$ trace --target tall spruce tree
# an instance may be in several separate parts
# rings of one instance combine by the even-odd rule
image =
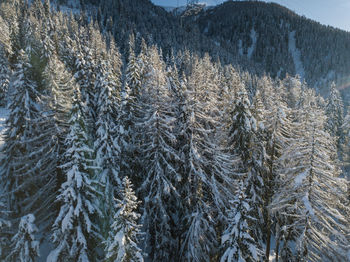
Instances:
[[[344,121],[344,107],[342,99],[340,94],[336,87],[335,83],[332,83],[330,93],[327,102],[325,110],[327,117],[327,121],[325,127],[326,131],[329,132],[332,136],[336,136],[337,138],[337,144],[338,150],[341,150],[341,143],[342,145],[344,139],[342,130],[342,126]]]
[[[12,244],[11,243],[12,252],[7,256],[6,261],[13,262],[17,261],[22,262],[35,262],[40,255],[39,252],[39,241],[35,240],[35,236],[38,232],[38,228],[34,225],[35,217],[32,213],[22,217],[19,224],[18,231],[11,240]]]
[[[236,236],[240,242],[239,237],[246,238],[246,234],[250,234],[251,239],[255,239],[255,242],[250,242],[250,246],[255,245],[255,249],[259,251],[259,247],[262,243],[262,233],[260,227],[262,226],[260,218],[262,214],[263,172],[263,164],[259,161],[263,161],[264,147],[261,143],[258,142],[257,131],[257,123],[250,110],[251,110],[250,102],[248,96],[245,92],[239,92],[235,108],[232,114],[232,118],[229,129],[228,140],[228,147],[232,154],[239,156],[241,160],[241,162],[238,168],[242,175],[237,176],[237,181],[243,184],[243,188],[245,188],[244,197],[238,198],[235,201],[243,201],[249,206],[247,215],[240,217],[242,223],[249,225],[252,228],[244,234],[240,234]],[[249,250],[243,246],[237,246],[237,251],[243,257],[249,256]],[[244,203],[239,203],[236,207],[241,207]],[[231,212],[234,212],[234,207],[231,207]],[[254,259],[258,259],[256,255]],[[228,226],[231,227],[230,223]]]
[[[11,224],[9,220],[8,219],[9,216],[7,208],[5,204],[1,199],[0,202],[0,259],[4,260],[8,251],[10,243],[10,230]]]
[[[251,236],[251,232],[248,221],[252,218],[249,217],[250,209],[250,202],[252,201],[247,200],[247,195],[245,194],[246,188],[244,188],[244,184],[242,180],[237,191],[235,199],[231,203],[231,208],[229,211],[228,228],[224,232],[222,239],[222,244],[224,247],[224,252],[220,260],[222,262],[247,261],[260,261],[262,253],[257,247],[256,239]]]
[[[111,229],[108,240],[106,242],[107,245],[106,250],[106,257],[104,261],[109,262],[144,262],[141,249],[138,246],[141,226],[137,222],[141,216],[136,212],[139,202],[133,190],[131,181],[126,177],[124,177],[123,182],[119,187],[121,190],[120,194],[121,200],[117,199],[113,224],[111,225]]]
[[[220,125],[216,117],[220,115],[217,108],[217,87],[215,80],[215,72],[210,61],[207,57],[205,61],[195,60],[192,73],[185,85],[185,104],[182,109],[184,118],[182,119],[183,123],[180,131],[183,135],[184,141],[183,146],[180,150],[180,154],[184,163],[184,177],[188,183],[181,191],[185,196],[184,200],[186,212],[181,222],[183,226],[182,238],[180,252],[180,261],[208,261],[217,253],[216,248],[218,247],[217,228],[221,232],[220,223],[225,223],[225,211],[228,206],[228,200],[233,198],[233,191],[231,187],[234,183],[234,179],[232,175],[232,158],[219,146],[216,135],[216,128]]]
[[[9,63],[5,55],[4,49],[1,45],[0,47],[0,105],[6,105],[7,103],[6,98],[9,86],[10,80],[10,72]]]
[[[3,154],[1,176],[5,195],[8,196],[12,219],[18,218],[30,212],[34,213],[41,226],[47,226],[44,222],[54,214],[52,207],[55,198],[53,192],[55,188],[56,173],[55,172],[57,157],[56,136],[52,134],[53,130],[52,120],[47,116],[45,111],[41,111],[44,107],[41,94],[37,90],[37,84],[31,78],[31,67],[27,54],[21,49],[14,73],[12,87],[16,91],[11,98],[11,102],[9,106],[10,114],[6,124],[7,128],[5,134],[5,143],[2,149]]]
[[[53,262],[70,260],[80,262],[95,261],[95,247],[97,242],[102,239],[97,225],[95,221],[96,217],[102,215],[96,201],[102,196],[98,189],[98,185],[94,177],[94,170],[93,166],[94,160],[93,150],[91,148],[91,143],[87,134],[85,121],[81,105],[79,89],[76,89],[74,95],[73,106],[69,123],[70,128],[65,143],[66,150],[64,154],[61,167],[66,178],[64,183],[62,184],[58,198],[60,209],[59,214],[53,226],[53,233],[52,237],[55,248],[48,257],[48,261]]]
[[[121,150],[117,140],[119,135],[119,132],[117,123],[119,111],[120,96],[120,86],[118,86],[118,80],[113,78],[113,75],[110,68],[110,64],[106,61],[102,61],[97,68],[97,79],[95,85],[95,89],[98,90],[97,105],[97,121],[96,125],[97,131],[94,146],[96,154],[96,165],[101,169],[96,174],[96,179],[103,185],[104,191],[104,196],[101,200],[101,206],[103,209],[105,221],[101,221],[103,225],[103,233],[105,237],[107,236],[114,211],[113,199],[116,195],[115,189],[121,185],[120,169],[119,162]]]
[[[291,249],[295,245],[295,255],[298,261],[346,261],[347,238],[349,221],[340,210],[346,210],[345,203],[346,182],[339,177],[339,170],[335,163],[336,155],[335,140],[328,133],[324,132],[325,117],[320,109],[314,106],[305,108],[304,114],[305,116],[298,126],[299,135],[286,149],[280,159],[283,163],[281,167],[281,183],[270,206],[272,210],[289,219],[289,223],[285,223],[286,231],[292,229],[295,235],[293,239],[286,239],[284,245]]]
[[[140,190],[140,193],[144,199],[144,213],[142,218],[142,222],[145,228],[147,248],[151,261],[172,261],[176,259],[177,242],[174,238],[175,224],[174,218],[177,206],[180,201],[179,193],[176,187],[176,182],[178,178],[177,169],[174,164],[179,158],[176,148],[175,120],[175,112],[167,80],[165,74],[165,65],[161,60],[160,55],[156,47],[152,47],[149,52],[150,57],[148,77],[143,88],[139,110],[141,110],[138,115],[143,117],[137,120],[136,124],[138,132],[137,137],[140,138],[140,154],[139,161],[144,168],[142,173],[143,179]]]

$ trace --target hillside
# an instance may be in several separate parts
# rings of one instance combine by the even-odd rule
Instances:
[[[350,33],[321,24],[296,14],[284,7],[277,4],[252,1],[253,2],[242,2],[228,1],[212,9],[203,12],[194,19],[189,19],[187,24],[194,24],[198,27],[198,31],[214,41],[218,42],[220,46],[235,56],[240,56],[254,61],[260,69],[274,76],[284,77],[288,73],[289,75],[302,74],[309,85],[319,89],[325,96],[329,89],[329,83],[334,80],[341,89],[348,89],[344,93],[349,93],[348,88],[350,67]],[[295,51],[300,53],[301,67],[295,59]],[[290,45],[295,42],[296,50]]]
[[[350,172],[350,111],[346,112],[338,85],[327,83],[345,73],[334,60],[346,43],[348,33],[319,25],[277,5],[254,2],[228,2],[216,7],[195,5],[169,12],[145,0],[74,0],[40,1],[5,0],[0,3],[0,262],[90,262],[105,261],[172,262],[303,261],[318,262],[349,261],[350,225],[349,184]],[[317,50],[331,43],[330,36],[337,45],[327,51]],[[316,44],[315,35],[322,43]]]
[[[93,5],[92,9],[99,11],[95,14],[102,30],[111,31],[116,38],[120,48],[124,50],[128,37],[131,32],[135,33],[139,38],[144,37],[149,44],[156,44],[162,47],[164,56],[170,55],[171,50],[178,51],[187,49],[200,54],[207,52],[213,57],[217,57],[225,64],[229,63],[237,65],[243,69],[260,75],[269,74],[273,77],[283,78],[288,74],[293,76],[297,74],[310,85],[326,97],[329,92],[331,82],[335,82],[342,92],[345,101],[350,100],[349,90],[350,52],[350,33],[327,26],[298,15],[286,8],[277,4],[254,1],[228,1],[215,7],[203,8],[191,7],[198,10],[194,12],[182,9],[169,11],[165,8],[153,5],[149,0],[111,1],[101,1],[97,4],[93,1],[84,1]],[[120,29],[116,34],[116,28]]]

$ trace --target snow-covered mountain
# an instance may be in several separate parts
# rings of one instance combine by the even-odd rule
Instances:
[[[333,80],[342,91],[345,101],[349,100],[350,64],[350,33],[331,27],[322,25],[305,17],[300,16],[288,9],[278,4],[253,1],[228,1],[218,6],[205,8],[199,5],[188,8],[159,7],[154,5],[149,1],[138,0],[102,1],[85,0],[85,7],[89,4],[98,5],[98,18],[101,28],[113,31],[117,28],[122,28],[122,33],[114,33],[122,49],[130,32],[134,32],[145,38],[147,42],[154,43],[162,47],[164,54],[169,54],[171,50],[182,50],[187,49],[200,53],[207,52],[214,57],[219,57],[223,63],[231,63],[238,64],[242,69],[262,75],[266,73],[274,77],[282,77],[299,74],[309,85],[315,88],[326,97],[330,89],[330,85]],[[107,25],[108,17],[112,17],[113,25]],[[73,0],[68,4],[74,6]]]

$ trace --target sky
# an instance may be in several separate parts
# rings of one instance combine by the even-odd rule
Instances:
[[[321,24],[330,25],[350,32],[350,0],[275,0],[271,2],[275,2],[287,7],[292,10],[299,14],[311,19],[315,20],[321,23]],[[182,5],[186,4],[186,0],[151,0],[154,4],[165,6],[173,6]],[[201,0],[199,1],[211,5],[215,5],[224,2],[223,0]]]

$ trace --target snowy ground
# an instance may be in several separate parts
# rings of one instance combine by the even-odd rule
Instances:
[[[0,148],[1,148],[4,142],[3,136],[4,134],[5,128],[5,124],[6,120],[8,117],[9,113],[8,109],[4,108],[0,108]]]
[[[305,73],[303,65],[301,59],[301,55],[300,51],[296,46],[295,31],[293,31],[289,33],[289,39],[288,43],[289,51],[291,54],[294,62],[296,74],[298,74],[299,75],[301,80],[303,80],[305,76]]]

